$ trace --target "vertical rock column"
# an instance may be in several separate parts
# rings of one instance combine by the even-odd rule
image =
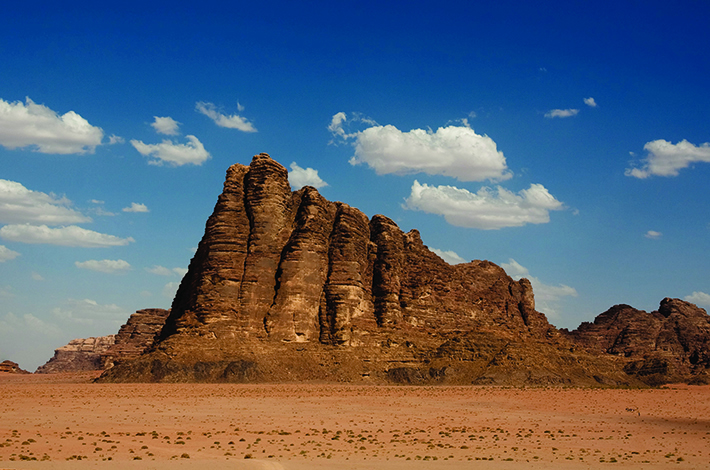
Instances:
[[[322,293],[328,271],[328,254],[329,242],[337,205],[328,201],[319,194],[316,189],[308,186],[300,190],[300,202],[291,238],[284,249],[277,275],[277,292],[265,322],[266,328],[270,338],[276,340],[305,342],[319,339],[320,329],[318,318]]]
[[[363,283],[368,264],[368,252],[370,233],[368,217],[360,211],[342,203],[338,209],[331,238],[329,258],[330,264],[327,284],[325,288],[326,303],[325,310],[321,316],[321,341],[342,344],[350,342],[352,335],[351,320],[367,313],[373,314],[371,309],[367,312],[367,298],[370,292],[365,292]]]
[[[265,337],[264,321],[275,296],[277,271],[281,258],[282,251],[290,237],[294,216],[291,190],[288,180],[288,172],[284,167],[265,154],[254,156],[245,179],[245,206],[251,228],[243,278],[239,295],[239,307],[243,330]]]
[[[161,336],[165,337],[183,328],[189,328],[224,320],[236,320],[238,313],[238,297],[242,279],[249,235],[249,221],[244,206],[244,191],[243,182],[249,168],[236,163],[228,169],[223,191],[219,198],[212,215],[208,219],[204,235],[182,281],[172,305],[171,313]]]
[[[400,303],[400,296],[403,266],[404,240],[404,234],[392,220],[382,215],[375,215],[370,222],[371,239],[377,246],[377,257],[374,264],[373,270],[372,291],[374,303],[375,315],[380,326],[392,326],[399,322],[402,318]]]

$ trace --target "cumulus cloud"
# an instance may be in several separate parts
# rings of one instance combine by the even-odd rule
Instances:
[[[420,129],[415,129],[404,132],[391,125],[373,125],[362,131],[348,134],[343,127],[342,113],[338,113],[334,117],[329,128],[336,138],[354,139],[355,154],[350,161],[351,165],[366,164],[378,174],[396,174],[401,175],[421,173],[449,176],[462,181],[506,180],[512,177],[512,173],[508,170],[503,153],[497,150],[496,144],[490,137],[476,134],[469,126],[449,126],[440,128],[435,131]]]
[[[291,186],[295,189],[299,189],[305,186],[312,186],[318,189],[329,185],[318,176],[318,171],[310,167],[305,169],[300,167],[293,161],[290,166],[291,170],[288,174],[288,178]]]
[[[652,239],[659,239],[662,237],[662,233],[657,231],[651,230],[649,230],[643,235],[647,238]]]
[[[110,136],[109,137],[109,145],[112,145],[125,143],[125,139],[123,137],[117,136],[115,134]]]
[[[88,121],[72,110],[61,116],[46,106],[34,103],[28,96],[25,103],[19,102],[8,102],[0,99],[0,144],[6,148],[11,149],[31,147],[37,152],[51,154],[81,154],[94,151],[96,146],[100,145],[104,135],[101,128],[90,125]]]
[[[180,166],[188,164],[200,165],[210,158],[210,153],[206,151],[203,145],[198,138],[192,135],[187,135],[188,143],[184,144],[178,144],[168,140],[164,140],[159,144],[146,144],[141,141],[135,140],[130,141],[134,148],[145,157],[154,157],[148,163],[154,165],[162,165],[166,162],[172,166]]]
[[[583,100],[586,105],[590,107],[596,107],[598,106],[594,98],[592,97],[588,97],[590,98],[584,98],[584,100]]]
[[[456,252],[449,250],[446,251],[435,248],[429,248],[432,252],[436,254],[449,264],[453,265],[457,264],[466,263],[467,261],[456,253]]]
[[[31,275],[31,279],[35,281],[43,281],[45,280],[43,276],[40,274],[36,272],[32,272]]]
[[[684,300],[691,302],[699,306],[710,307],[710,295],[704,292],[698,291],[694,291],[692,294],[685,297]]]
[[[11,250],[3,245],[0,245],[0,263],[15,259],[16,258],[21,254],[12,250]]]
[[[100,272],[113,274],[114,273],[125,273],[131,269],[131,265],[127,262],[123,260],[107,260],[89,260],[82,262],[76,261],[75,265],[77,268]]]
[[[547,112],[544,116],[547,118],[565,118],[574,116],[579,113],[579,109],[554,109]]]
[[[171,269],[163,266],[158,265],[154,265],[154,266],[150,268],[146,268],[146,271],[152,274],[163,276],[175,276],[173,275],[184,276],[188,269],[176,267]]]
[[[130,206],[122,209],[123,212],[144,213],[150,212],[149,210],[145,204],[132,202]]]
[[[0,229],[0,237],[7,240],[11,241],[34,244],[48,244],[72,247],[85,247],[94,248],[101,247],[124,246],[135,241],[132,237],[122,238],[85,229],[74,225],[70,226],[55,228],[51,228],[46,225],[40,225],[20,224],[18,225],[6,225]]]
[[[40,223],[52,225],[87,222],[91,221],[91,219],[70,208],[71,202],[66,198],[27,189],[21,183],[0,179],[0,223]]]
[[[181,124],[170,117],[162,117],[154,116],[154,121],[151,125],[157,133],[168,135],[179,135],[179,125]]]
[[[531,184],[530,188],[523,190],[516,194],[499,186],[495,189],[483,187],[477,193],[451,186],[432,186],[421,184],[415,180],[412,186],[410,196],[406,200],[405,208],[444,216],[447,222],[456,226],[488,230],[549,222],[549,210],[562,210],[563,204],[552,196],[544,186],[539,184]]]
[[[213,103],[205,102],[196,102],[196,110],[213,120],[218,126],[227,128],[236,129],[245,132],[255,132],[257,131],[253,124],[244,118],[236,114],[228,116],[218,111],[216,107]],[[240,112],[244,109],[242,106],[238,104],[238,108]]]
[[[511,258],[508,263],[501,263],[501,266],[512,279],[519,280],[522,278],[526,278],[531,282],[535,298],[537,310],[543,312],[552,317],[559,318],[559,307],[558,302],[565,297],[578,297],[577,291],[572,287],[562,284],[556,286],[547,284],[543,282],[538,278],[530,275],[529,270]]]
[[[696,162],[710,162],[710,143],[705,143],[697,146],[684,139],[676,144],[661,139],[645,143],[644,150],[647,150],[647,155],[641,162],[642,164],[640,168],[630,168],[626,170],[625,175],[643,179],[647,178],[653,175],[669,177],[678,175],[678,170],[685,168]]]

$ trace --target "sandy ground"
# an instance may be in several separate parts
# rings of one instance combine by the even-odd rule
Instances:
[[[605,390],[550,388],[528,389],[487,387],[385,387],[345,385],[91,384],[88,375],[58,376],[22,376],[4,374],[0,376],[0,469],[186,469],[201,468],[224,469],[510,469],[545,468],[576,469],[618,467],[638,469],[669,468],[695,469],[710,468],[710,387],[676,386],[651,390]]]

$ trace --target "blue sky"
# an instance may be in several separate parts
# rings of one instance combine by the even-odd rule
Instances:
[[[251,5],[201,2],[190,7],[158,2],[124,2],[113,7],[90,2],[40,2],[4,4],[5,25],[0,33],[0,359],[11,359],[32,371],[72,338],[113,334],[135,309],[168,306],[213,210],[227,167],[264,151],[291,170],[292,185],[315,184],[327,199],[344,201],[371,216],[380,212],[394,219],[403,230],[419,229],[426,244],[454,262],[486,258],[504,267],[511,276],[532,279],[538,307],[558,327],[573,328],[619,302],[652,311],[665,296],[683,298],[710,307],[710,205],[707,190],[710,173],[710,35],[708,2],[449,2],[444,5],[420,2],[255,2]]]

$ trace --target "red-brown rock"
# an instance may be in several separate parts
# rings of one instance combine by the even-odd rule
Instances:
[[[596,317],[593,323],[584,322],[578,329],[571,332],[565,332],[573,341],[592,351],[620,356],[626,359],[625,370],[650,385],[677,382],[707,383],[710,370],[710,318],[705,310],[691,303],[678,299],[665,298],[661,302],[658,310],[649,313],[626,305],[617,305]]]
[[[108,336],[84,338],[71,340],[68,344],[55,350],[54,355],[48,362],[38,368],[35,372],[40,374],[103,370],[103,365],[101,359],[101,355],[107,351],[114,343],[115,335],[108,335]]]
[[[230,382],[311,380],[420,383],[627,384],[634,382],[612,362],[582,352],[573,354],[570,343],[535,308],[532,287],[527,280],[514,281],[501,268],[486,260],[451,266],[428,249],[415,229],[405,234],[391,219],[378,214],[370,220],[361,212],[341,202],[328,202],[312,186],[291,192],[286,169],[264,153],[254,157],[249,167],[237,164],[228,169],[223,191],[206,225],[205,234],[173,301],[170,314],[154,347],[134,360],[120,363],[103,374],[102,381],[223,381]]]
[[[20,368],[18,364],[9,360],[5,360],[0,363],[0,373],[24,374],[29,374],[31,373]]]
[[[117,363],[133,359],[140,355],[152,346],[156,337],[162,330],[170,310],[156,308],[148,309],[138,310],[130,316],[126,324],[122,325],[114,339],[114,343],[105,351],[101,355],[101,365],[104,369],[112,367]]]

